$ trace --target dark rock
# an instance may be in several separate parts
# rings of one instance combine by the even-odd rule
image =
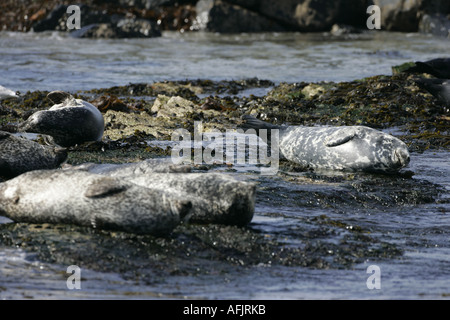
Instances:
[[[276,22],[243,7],[231,4],[221,1],[216,1],[210,11],[206,30],[215,32],[226,33],[254,32],[277,31],[279,32],[287,30]]]
[[[230,0],[217,0],[209,2],[213,5],[208,14],[208,19],[207,30],[224,33],[255,32],[265,32],[270,31],[274,32],[289,31],[326,31],[330,30],[331,26],[336,23],[343,23],[355,26],[363,26],[366,20],[366,7],[364,1],[354,0],[344,0],[332,2],[321,0],[308,0],[302,1],[296,0],[270,1],[266,0],[256,1]]]
[[[59,5],[56,7],[47,15],[45,19],[36,22],[32,27],[32,29],[36,32],[40,32],[50,30],[56,30],[56,29],[59,24],[60,19],[63,17],[66,12],[67,8],[67,5]]]
[[[445,16],[441,14],[434,14],[430,15],[426,14],[421,18],[419,25],[419,32],[423,33],[432,34],[438,36],[446,37],[450,39],[450,16]]]

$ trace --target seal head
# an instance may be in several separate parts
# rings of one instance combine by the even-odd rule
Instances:
[[[104,120],[102,114],[96,107],[89,103],[80,99],[76,99],[69,94],[61,91],[55,91],[48,94],[48,98],[55,103],[50,109],[39,111],[33,114],[24,122],[19,125],[19,130],[21,131],[45,134],[52,136],[58,145],[66,147],[89,141],[100,141],[103,135],[104,127]]]

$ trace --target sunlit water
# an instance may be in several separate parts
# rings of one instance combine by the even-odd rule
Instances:
[[[391,66],[409,61],[424,60],[447,55],[450,48],[449,40],[420,35],[376,32],[349,38],[339,38],[321,34],[288,34],[224,35],[201,33],[165,33],[163,37],[152,39],[102,40],[74,39],[58,33],[27,34],[11,33],[0,33],[0,84],[15,91],[52,90],[57,89],[75,91],[154,81],[195,79],[232,80],[254,77],[280,82],[321,81],[347,81],[380,74],[391,74]],[[442,195],[442,202],[405,208],[408,212],[393,210],[390,214],[373,212],[339,216],[339,220],[372,228],[387,241],[401,244],[406,253],[397,259],[381,261],[368,261],[345,270],[320,270],[259,265],[228,275],[206,275],[194,277],[173,276],[162,283],[150,286],[134,281],[126,281],[116,274],[83,270],[82,290],[67,290],[67,267],[38,261],[33,254],[14,248],[2,249],[0,253],[0,298],[9,299],[98,298],[156,299],[161,298],[305,299],[397,299],[444,298],[450,295],[450,248],[448,241],[450,230],[450,207],[448,201],[450,189],[450,173],[449,152],[430,152],[412,155],[410,168],[415,174],[413,179],[424,179],[443,186],[447,192]],[[313,208],[283,208],[257,204],[252,228],[266,232],[285,229],[300,216],[322,214]],[[381,290],[368,290],[366,268],[372,264],[378,265],[382,271]],[[278,212],[289,218],[269,217],[268,212]],[[0,223],[7,223],[8,219],[0,217]],[[325,212],[332,218],[333,213]]]

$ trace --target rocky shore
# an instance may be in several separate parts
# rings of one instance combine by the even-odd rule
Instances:
[[[396,136],[405,141],[412,152],[417,154],[429,149],[448,151],[450,139],[448,109],[426,91],[417,86],[414,75],[399,73],[391,76],[376,76],[349,82],[333,83],[282,83],[277,85],[268,80],[250,79],[239,81],[214,81],[206,80],[141,83],[118,87],[93,89],[89,91],[71,92],[77,97],[93,103],[104,114],[105,130],[102,141],[85,143],[68,148],[67,167],[88,162],[103,163],[123,163],[170,156],[172,148],[159,142],[169,140],[174,129],[183,128],[193,132],[193,121],[203,121],[205,132],[215,129],[222,131],[238,127],[243,114],[250,114],[275,124],[285,123],[303,125],[365,125],[381,129],[396,129]],[[251,225],[242,227],[216,224],[181,224],[168,236],[160,237],[94,229],[70,225],[13,223],[0,225],[0,245],[18,247],[38,253],[41,260],[63,264],[80,264],[93,270],[118,272],[126,278],[137,279],[144,278],[149,284],[165,276],[207,274],[213,272],[228,272],[236,266],[274,265],[319,268],[348,268],[369,258],[391,259],[402,255],[403,247],[384,241],[366,228],[323,214],[319,216],[301,216],[292,227],[278,235],[270,232],[262,233]],[[413,205],[435,203],[443,191],[441,187],[432,183],[411,179],[414,173],[407,170],[393,176],[384,176],[361,174],[324,175],[300,168],[294,164],[281,161],[279,174],[271,178],[260,177],[249,172],[243,174],[250,180],[258,183],[256,202],[259,207],[280,205],[342,212],[356,210],[398,210]],[[49,107],[47,92],[22,92],[19,98],[4,99],[1,104],[1,117],[0,130],[14,132],[16,124],[34,112]],[[237,170],[230,164],[192,166],[194,172],[224,172],[233,175]],[[245,90],[265,87],[269,91],[265,96],[237,95]],[[309,191],[299,192],[296,187],[310,185]],[[277,217],[275,212],[268,217]],[[291,242],[302,244],[292,246]]]
[[[421,32],[449,38],[450,24],[450,2],[443,0],[432,1],[424,0],[415,0],[406,2],[398,0],[383,1],[379,0],[347,0],[331,1],[289,0],[276,1],[206,0],[117,0],[113,1],[95,0],[86,0],[77,2],[81,10],[81,30],[68,30],[66,24],[70,15],[66,11],[68,6],[74,3],[67,1],[41,0],[36,1],[25,0],[17,1],[7,0],[0,3],[0,30],[27,32],[31,30],[38,32],[51,30],[72,32],[74,37],[104,38],[156,37],[166,30],[177,30],[181,32],[202,30],[211,32],[230,33],[255,32],[321,32],[325,31],[342,32],[356,32],[367,31],[366,22],[369,16],[366,9],[372,4],[380,7],[380,21],[382,30],[408,32]]]

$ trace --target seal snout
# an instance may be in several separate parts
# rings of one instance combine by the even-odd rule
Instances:
[[[410,156],[408,150],[404,148],[397,148],[394,152],[393,159],[395,164],[396,164],[400,167],[404,167],[408,165],[410,161]]]

